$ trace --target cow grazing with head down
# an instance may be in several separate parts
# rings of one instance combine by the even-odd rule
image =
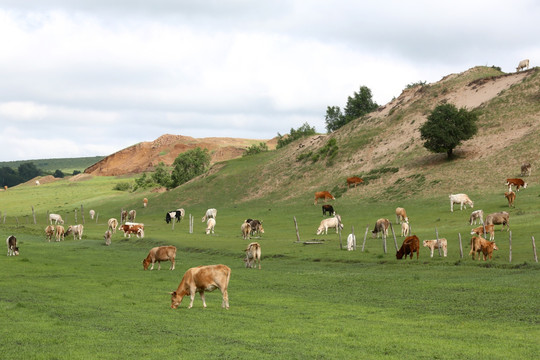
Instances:
[[[11,235],[6,239],[7,251],[7,256],[15,256],[19,255],[19,249],[17,246],[17,240],[15,236]]]
[[[146,198],[144,198],[143,201],[143,207],[146,208],[148,203],[148,199]]]
[[[62,218],[59,214],[55,214],[51,213],[50,215],[49,213],[49,219],[51,226],[53,221],[55,222],[55,224],[61,223],[59,224],[64,224],[64,222]]]
[[[121,229],[124,233],[124,237],[126,237],[130,238],[131,234],[136,234],[137,237],[144,237],[144,224],[140,223],[136,223],[126,222],[125,224],[121,225],[120,225],[119,229]]]
[[[513,185],[514,186],[515,186],[518,192],[521,187],[525,188],[523,189],[527,188],[527,183],[522,180],[522,179],[517,178],[509,179],[506,179],[506,184],[508,187],[510,192]]]
[[[245,264],[246,268],[255,268],[256,266],[257,261],[259,269],[261,269],[261,247],[259,243],[257,242],[251,242],[245,250],[246,256],[244,259]]]
[[[410,236],[410,226],[408,222],[403,222],[401,225],[401,236]]]
[[[322,205],[322,212],[324,217],[327,213],[330,215],[335,215],[335,212],[333,206],[328,204],[324,204],[326,205]]]
[[[54,234],[55,230],[55,226],[51,225],[48,225],[45,229],[46,236],[49,242],[51,241],[52,237]]]
[[[90,210],[89,213],[92,220],[94,219],[95,215],[95,210]]]
[[[500,212],[494,213],[487,215],[485,224],[488,225],[502,225],[501,231],[503,230],[505,226],[507,227],[507,231],[509,231],[509,213],[504,211]]]
[[[155,247],[150,250],[147,256],[143,261],[143,269],[147,270],[149,265],[151,264],[150,270],[153,270],[155,261],[159,262],[158,263],[158,270],[160,270],[160,261],[171,261],[172,264],[169,270],[175,270],[175,259],[177,250],[175,246],[158,246],[160,247]]]
[[[215,224],[216,226],[216,220],[213,218],[209,218],[207,222],[207,226],[205,231],[207,235],[211,233],[214,234]]]
[[[495,243],[496,242],[489,241],[479,236],[473,236],[471,239],[471,249],[468,255],[472,255],[472,259],[475,260],[475,254],[478,254],[478,260],[480,260],[480,252],[484,253],[483,254],[483,259],[485,262],[487,258],[492,259],[493,250],[498,250],[498,248]]]
[[[402,259],[405,255],[405,259],[410,253],[410,257],[412,260],[413,256],[413,253],[416,252],[417,254],[417,260],[419,256],[419,238],[415,235],[413,235],[406,238],[405,239],[401,247],[397,252],[396,255],[396,259]]]
[[[430,250],[430,257],[432,258],[434,253],[434,249],[438,249],[440,243],[440,246],[443,251],[444,258],[445,257],[447,257],[447,239],[445,238],[440,238],[438,243],[436,239],[434,240],[424,240],[423,243],[423,247],[428,247]]]
[[[464,205],[466,209],[467,205],[469,205],[472,209],[474,206],[474,204],[472,200],[465,194],[452,194],[450,195],[449,195],[451,207],[451,212],[453,212],[453,205],[456,204],[460,204],[460,210],[463,210]]]
[[[128,214],[128,221],[133,222],[136,218],[136,210],[130,210]]]
[[[336,233],[338,233],[339,228],[343,229],[344,225],[341,223],[341,219],[340,215],[336,214],[334,217],[325,219],[322,220],[316,232],[317,235],[320,235],[324,231],[325,234],[327,234],[328,228],[334,228],[336,229]]]
[[[487,225],[479,226],[471,230],[471,235],[486,236],[489,232],[490,236],[490,241],[493,241],[495,233],[493,224],[489,225]],[[484,231],[485,228],[485,233]]]
[[[64,240],[65,232],[65,231],[64,227],[60,225],[56,225],[55,232],[56,241],[58,242],[62,240]]]
[[[81,240],[82,239],[83,231],[84,228],[82,224],[77,224],[79,225],[72,225],[68,226],[68,228],[65,233],[65,235],[70,235],[68,234],[73,233],[73,237],[75,241],[77,235],[79,240]]]
[[[396,217],[396,224],[398,224],[404,222],[409,222],[405,209],[401,207],[397,207],[395,211]]]
[[[360,178],[356,176],[352,177],[347,178],[347,184],[349,189],[353,184],[355,188],[357,185],[358,184],[362,184],[364,182],[363,179]]]
[[[214,208],[210,208],[209,210],[208,208],[205,214],[202,218],[202,222],[207,222],[207,220],[211,218],[216,219],[217,215],[217,210]]]
[[[504,194],[508,202],[509,207],[515,207],[514,202],[515,202],[516,194],[516,193],[510,190]]]
[[[264,229],[262,225],[262,221],[255,219],[247,219],[246,222],[249,222],[251,229],[251,235],[258,234],[256,235],[260,236],[260,234],[264,234]]]
[[[476,210],[471,213],[469,222],[470,224],[471,225],[479,223],[483,223],[483,220],[484,214],[483,210]]]
[[[388,234],[388,229],[390,225],[390,221],[388,219],[382,218],[377,220],[373,230],[372,232],[372,236],[373,238],[377,237],[378,238],[380,233],[381,234],[384,239]]]
[[[315,199],[314,204],[317,204],[318,200],[321,199],[324,201],[329,200],[335,200],[334,196],[333,196],[327,191],[322,191],[320,192],[315,192]]]
[[[531,174],[531,165],[530,163],[526,163],[521,165],[521,176],[530,176]]]
[[[188,269],[184,275],[176,291],[171,293],[171,308],[176,309],[181,303],[184,296],[189,295],[191,299],[188,309],[192,308],[194,300],[195,294],[199,292],[203,303],[203,307],[206,308],[205,295],[204,296],[205,291],[212,291],[218,288],[221,292],[223,297],[222,306],[227,309],[229,308],[228,294],[227,290],[230,278],[231,270],[228,266],[220,264],[218,265],[214,265],[200,266]]]
[[[529,67],[529,59],[523,59],[525,60],[521,60],[516,68],[516,70],[517,72],[525,68],[528,69]]]
[[[112,232],[109,230],[107,230],[104,235],[105,243],[105,245],[109,246],[111,244]]]

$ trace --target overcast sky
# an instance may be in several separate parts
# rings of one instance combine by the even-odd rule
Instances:
[[[345,106],[347,98],[362,86],[369,86],[376,102],[382,106],[399,95],[406,85],[420,81],[435,82],[448,74],[461,72],[478,65],[499,66],[506,72],[513,72],[520,59],[530,58],[531,67],[540,65],[540,2],[536,0],[490,1],[461,0],[445,1],[354,1],[274,0],[270,1],[224,0],[0,0],[0,161],[106,155],[142,141],[151,141],[164,134],[185,135],[195,137],[233,137],[269,139],[306,123],[325,133],[324,119],[327,106]]]

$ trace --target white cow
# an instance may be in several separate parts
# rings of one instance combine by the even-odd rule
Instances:
[[[341,223],[341,219],[340,215],[336,214],[334,217],[330,218],[324,219],[321,221],[316,233],[318,235],[322,234],[323,230],[327,235],[328,228],[334,228],[336,229],[336,233],[338,233],[338,226],[339,224],[339,228],[343,229],[343,224]]]
[[[468,204],[472,209],[474,204],[472,200],[468,197],[468,195],[462,193],[460,194],[453,194],[449,195],[451,207],[451,212],[453,212],[453,205],[456,204],[460,204],[460,210],[463,210],[463,206],[465,205],[465,209]]]
[[[429,248],[431,252],[431,257],[433,257],[434,251],[434,249],[438,249],[439,247],[437,240],[424,240],[423,242],[423,246]],[[443,250],[444,257],[447,257],[447,239],[445,238],[439,238],[439,242],[441,247]]]
[[[526,60],[521,60],[516,68],[516,71],[519,71],[524,68],[529,68],[529,59],[524,59]]]
[[[205,214],[202,218],[202,222],[206,222],[207,220],[211,218],[216,219],[217,215],[217,211],[215,208],[211,208],[207,210]]]
[[[77,224],[79,225],[72,225],[68,226],[67,231],[66,229],[65,235],[70,235],[68,234],[73,233],[73,237],[75,241],[76,237],[77,235],[78,237],[78,239],[81,240],[83,233],[83,228],[84,228],[82,224]]]
[[[477,211],[473,211],[470,216],[470,222],[469,220],[470,225],[477,224],[477,222],[481,224],[483,223],[483,219],[484,215],[483,210],[475,210]]]
[[[216,224],[216,220],[213,218],[209,218],[207,222],[206,233],[207,235],[211,233],[213,234],[214,233],[214,229]]]
[[[90,210],[89,213],[92,220],[94,219],[95,215],[95,210]]]
[[[111,232],[115,233],[116,232],[118,225],[118,220],[115,218],[110,218],[108,221],[108,229],[113,231]]]
[[[401,236],[403,237],[410,236],[410,227],[408,222],[403,222],[401,225]]]
[[[51,214],[53,213],[49,214],[49,220],[51,225],[54,219],[55,223],[56,224],[61,223],[59,224],[64,224],[64,222],[61,216],[57,214]]]
[[[354,248],[356,244],[356,239],[355,235],[351,233],[351,234],[348,235],[347,240],[347,250],[350,251],[354,250]]]

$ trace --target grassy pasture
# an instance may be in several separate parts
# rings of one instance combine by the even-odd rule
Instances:
[[[199,358],[315,358],[514,359],[534,358],[539,352],[539,266],[533,261],[531,235],[538,237],[538,186],[532,185],[518,194],[517,207],[509,210],[513,239],[513,260],[508,259],[508,232],[497,231],[495,239],[500,249],[491,262],[473,261],[468,257],[469,209],[450,213],[447,195],[399,202],[370,199],[361,187],[347,191],[346,195],[332,203],[344,221],[343,243],[354,225],[359,250],[352,252],[341,250],[338,234],[314,235],[322,215],[320,206],[313,205],[311,195],[299,196],[293,201],[281,201],[271,198],[241,203],[222,194],[243,188],[241,183],[218,186],[222,196],[192,190],[205,188],[203,180],[166,193],[125,193],[112,190],[114,184],[127,179],[102,177],[80,182],[59,181],[41,186],[19,186],[0,193],[0,210],[7,221],[0,224],[0,234],[4,239],[10,234],[16,234],[22,254],[16,258],[0,256],[0,311],[2,318],[0,350],[4,358],[36,359]],[[421,249],[420,259],[396,261],[392,236],[388,240],[388,254],[383,253],[381,239],[367,238],[365,252],[360,251],[366,226],[371,228],[378,217],[387,217],[394,223],[399,246],[402,242],[393,212],[396,206],[406,207],[413,230],[421,239],[435,239],[435,229],[449,241],[449,258],[429,258],[429,250]],[[220,262],[232,268],[229,294],[231,309],[223,311],[219,291],[207,295],[208,309],[203,309],[198,295],[192,310],[185,309],[190,301],[186,298],[178,310],[170,310],[170,291],[175,290],[184,271],[189,267]],[[245,269],[242,260],[246,242],[240,237],[240,223],[247,217],[263,219],[265,234],[259,239],[263,252],[262,271]],[[46,242],[43,230],[47,211],[62,213],[67,225],[74,223],[74,209],[81,223],[80,204],[85,208],[85,233],[81,241],[69,237],[63,242]],[[108,217],[118,217],[121,208],[138,210],[137,221],[145,222],[145,239],[125,239],[117,232],[109,248],[102,239]],[[162,264],[162,271],[143,271],[141,263],[151,246],[172,244],[178,248],[176,271],[168,271],[169,263]],[[487,213],[509,209],[502,194],[471,193],[476,209],[481,208]],[[189,235],[187,217],[173,228],[164,221],[165,211],[182,207],[195,216],[194,233]],[[218,208],[216,234],[207,236],[200,219],[207,207]],[[301,240],[325,240],[319,246],[296,243],[293,216],[297,217]],[[459,258],[458,232],[462,235],[465,258]],[[92,208],[100,214],[97,222],[89,219],[88,210]],[[32,224],[31,205],[35,207],[38,225]],[[249,166],[248,161],[242,160],[226,166]],[[149,208],[143,208],[141,198],[149,198]]]

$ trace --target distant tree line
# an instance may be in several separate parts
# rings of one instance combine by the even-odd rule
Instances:
[[[22,183],[26,182],[38,176],[52,175],[56,178],[62,178],[65,176],[63,172],[58,169],[52,173],[47,172],[40,169],[32,162],[21,163],[17,168],[13,168],[5,166],[0,168],[0,182],[2,187],[6,186],[11,187],[15,186]],[[73,176],[81,172],[80,171],[76,170],[73,172]]]
[[[367,86],[361,86],[358,92],[354,92],[353,96],[348,97],[346,105],[342,113],[342,111],[339,106],[328,106],[325,118],[326,128],[329,134],[330,133],[337,130],[351,121],[359,118],[377,109],[378,105],[372,98],[372,92]]]

